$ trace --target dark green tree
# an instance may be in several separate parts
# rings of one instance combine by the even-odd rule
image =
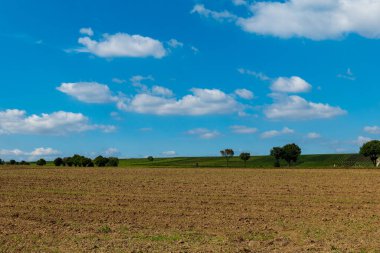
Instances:
[[[224,149],[226,150],[221,150],[220,152],[223,157],[225,157],[227,163],[227,167],[229,167],[229,163],[230,157],[231,159],[234,155],[234,153],[233,149]]]
[[[107,164],[109,160],[109,159],[102,156],[99,156],[94,159],[94,164],[98,167],[105,167]]]
[[[119,163],[119,159],[115,157],[110,157],[109,156],[108,161],[106,165],[108,167],[118,167]]]
[[[81,157],[81,166],[86,167],[94,167],[94,164],[90,158],[85,157]]]
[[[380,141],[376,140],[372,140],[374,141],[370,141],[362,145],[362,146],[360,149],[360,154],[364,155],[365,157],[369,157],[375,167],[376,167],[377,163],[377,160],[380,154]]]
[[[39,159],[36,163],[36,165],[41,166],[45,166],[47,162],[45,161],[47,160],[45,160],[41,158],[42,159]]]
[[[65,166],[72,167],[73,166],[73,162],[71,157],[67,157],[63,158],[63,165]]]
[[[280,159],[282,158],[283,154],[283,149],[280,147],[273,147],[270,152],[270,155],[274,157],[275,159],[274,167],[280,167]]]
[[[289,168],[290,167],[292,162],[295,163],[296,163],[301,153],[301,148],[297,145],[293,143],[292,144],[288,144],[282,147],[283,152],[282,157],[288,164]]]
[[[153,156],[148,156],[147,159],[149,159],[147,160],[151,162],[155,160],[154,159]]]
[[[244,152],[240,154],[240,159],[244,161],[244,165],[246,168],[246,162],[251,158],[251,154],[247,152]]]
[[[12,160],[9,161],[9,164],[12,165],[16,165],[18,163],[16,161],[12,159]]]
[[[54,165],[58,167],[63,165],[64,163],[62,158],[59,157],[54,160]]]

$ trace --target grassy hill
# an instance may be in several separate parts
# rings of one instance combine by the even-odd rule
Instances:
[[[226,167],[226,160],[222,157],[178,157],[174,158],[155,158],[154,161],[149,161],[145,158],[133,159],[124,159],[120,160],[120,167],[161,167],[174,168],[178,167],[185,168],[198,167],[210,167]],[[366,167],[373,166],[369,159],[357,154],[319,154],[317,155],[302,155],[296,165],[298,167],[333,167],[334,165],[341,167]],[[247,163],[247,168],[269,168],[273,167],[274,161],[273,157],[267,156],[254,156]],[[244,167],[244,162],[239,157],[235,157],[230,160],[230,167]],[[283,160],[280,166],[287,166]]]

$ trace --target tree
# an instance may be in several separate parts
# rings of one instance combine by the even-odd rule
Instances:
[[[31,165],[29,163],[23,160],[18,164],[23,165]]]
[[[110,157],[109,156],[108,161],[106,165],[108,167],[118,167],[119,163],[119,159],[115,157]]]
[[[67,157],[63,158],[63,165],[65,166],[72,167],[73,166],[73,162],[71,157]]]
[[[149,162],[150,160],[150,162],[154,161],[154,158],[152,156],[148,156],[147,158]]]
[[[58,167],[63,165],[64,163],[62,158],[59,157],[55,159],[54,162],[55,166],[57,166]]]
[[[4,163],[4,162],[1,158],[0,160],[0,165],[3,165]]]
[[[369,157],[371,160],[374,166],[376,167],[376,163],[378,158],[380,154],[380,141],[376,140],[372,140],[374,141],[370,141],[362,145],[362,146],[360,149],[360,154],[364,155],[365,157]]]
[[[81,166],[86,167],[94,167],[94,164],[90,158],[85,157],[81,157]]]
[[[270,152],[270,155],[274,157],[275,159],[275,161],[274,166],[276,167],[280,167],[280,159],[282,158],[283,154],[283,149],[280,147],[273,147]]]
[[[294,163],[297,162],[298,158],[301,153],[301,148],[297,145],[293,143],[292,144],[288,144],[286,145],[282,148],[283,152],[282,157],[288,164],[289,168],[291,164],[293,161]]]
[[[105,167],[109,161],[109,159],[102,156],[99,156],[94,159],[94,164],[98,167]]]
[[[227,167],[229,167],[229,162],[230,158],[234,156],[234,152],[233,149],[224,149],[226,150],[221,150],[220,152],[222,156],[226,158],[227,163]]]
[[[41,166],[45,166],[46,164],[46,160],[45,160],[41,158],[42,159],[39,159],[36,163],[36,165]]]
[[[16,165],[17,162],[16,161],[12,159],[12,160],[9,161],[9,164],[12,165]]]
[[[240,159],[244,161],[244,165],[246,168],[246,162],[251,158],[251,154],[246,152],[244,152],[240,154]]]

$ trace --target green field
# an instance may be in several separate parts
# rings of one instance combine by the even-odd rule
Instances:
[[[155,158],[154,161],[149,161],[145,158],[133,159],[120,159],[120,167],[155,167],[178,168],[190,168],[197,167],[198,162],[198,167],[209,168],[217,168],[226,167],[226,160],[222,157],[177,157],[175,158]],[[357,154],[322,154],[318,155],[302,155],[294,166],[307,168],[314,167],[333,167],[334,163],[338,167],[369,167],[373,166],[369,159]],[[247,168],[272,168],[274,163],[274,158],[270,156],[253,156],[246,164]],[[245,163],[238,157],[234,157],[229,161],[230,167],[243,168]],[[286,167],[287,165],[283,160],[280,165]]]

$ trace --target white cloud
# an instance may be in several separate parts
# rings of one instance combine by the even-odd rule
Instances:
[[[173,156],[177,155],[176,151],[165,151],[161,153],[161,155],[171,157],[169,156]]]
[[[364,131],[371,134],[380,134],[380,127],[378,126],[366,126],[365,128],[364,126]]]
[[[56,89],[81,101],[87,103],[115,103],[119,110],[144,114],[167,115],[198,115],[221,114],[243,113],[244,106],[235,100],[234,95],[229,95],[218,89],[206,89],[194,88],[190,90],[192,94],[186,95],[180,99],[174,98],[171,90],[161,86],[155,86],[151,89],[139,82],[146,77],[139,76],[133,78],[134,85],[140,87],[139,93],[128,98],[123,94],[113,95],[108,86],[94,82],[89,83],[85,82],[77,83],[64,83]]]
[[[169,97],[173,96],[173,92],[169,89],[161,86],[153,86],[152,89],[152,94],[160,96]]]
[[[371,138],[362,136],[358,136],[358,137],[354,142],[356,145],[361,146],[366,143],[372,140]]]
[[[73,132],[82,132],[92,130],[101,130],[104,132],[110,132],[115,131],[116,127],[108,125],[90,125],[87,117],[80,113],[76,113],[60,111],[49,114],[44,113],[40,115],[34,115],[27,116],[25,111],[14,109],[10,110],[0,111],[0,134],[44,134],[61,135]]]
[[[296,76],[295,76],[288,78],[284,77],[280,77],[275,80],[272,84],[271,87],[272,91],[278,92],[299,93],[304,92],[308,92],[311,90],[312,86],[307,82],[301,78]]]
[[[232,0],[233,4],[237,6],[248,5],[247,1],[245,0]]]
[[[217,12],[218,11],[213,11],[209,9],[205,8],[206,7],[202,4],[196,4],[193,8],[191,12],[192,13],[196,13],[202,16],[206,17],[210,17],[219,21],[225,21],[223,20],[230,21],[235,21],[238,17],[235,15],[227,11]]]
[[[128,104],[123,104],[119,108],[125,111],[130,111],[143,114],[170,115],[193,115],[226,114],[237,113],[243,110],[243,106],[232,97],[217,89],[205,89],[193,88],[191,90],[192,94],[187,95],[179,99],[173,98],[168,98],[145,93],[137,94],[130,100]]]
[[[289,134],[293,134],[294,132],[295,131],[289,128],[285,127],[283,129],[279,131],[277,130],[273,130],[267,131],[262,133],[261,136],[263,138],[272,138],[277,136]]]
[[[184,45],[183,43],[175,39],[172,39],[168,41],[168,45],[173,48],[177,48],[185,46]]]
[[[321,137],[322,136],[318,133],[314,132],[311,132],[307,134],[307,138],[310,139],[317,139]]]
[[[249,6],[249,10],[252,14],[248,17],[237,17],[233,14],[227,11],[219,12],[207,9],[202,5],[196,5],[198,11],[192,11],[204,16],[220,20],[226,19],[234,21],[245,31],[262,35],[269,35],[282,38],[303,37],[314,40],[337,39],[341,38],[348,34],[353,33],[357,34],[366,38],[372,38],[376,39],[380,38],[380,28],[378,24],[380,23],[380,2],[376,0],[289,0],[285,1],[259,1],[255,2]]]
[[[149,132],[153,131],[153,128],[147,127],[143,128],[140,128],[139,131],[144,132]]]
[[[92,29],[93,28],[81,28],[80,30],[80,34],[86,35],[90,36],[90,37],[94,35],[94,33]]]
[[[198,129],[193,129],[188,131],[187,134],[191,135],[195,135],[199,137],[199,138],[206,139],[212,139],[217,137],[221,134],[219,132],[215,130],[211,130],[204,128],[196,128]]]
[[[233,133],[242,134],[252,134],[257,132],[258,130],[257,128],[253,128],[245,126],[239,125],[235,125],[230,127]]]
[[[327,104],[310,102],[299,96],[293,95],[294,96],[289,96],[281,94],[271,94],[272,98],[274,99],[274,103],[268,106],[264,109],[264,113],[268,119],[274,119],[296,120],[305,119],[323,119],[330,118],[346,114],[347,112],[339,107],[334,107]]]
[[[244,89],[237,89],[236,91],[235,89],[235,94],[241,98],[245,99],[250,100],[254,98],[254,94],[250,90]]]
[[[19,149],[14,149],[10,150],[4,149],[0,150],[0,155],[3,156],[13,158],[18,158],[18,159],[22,158],[26,158],[26,160],[32,160],[36,158],[45,157],[50,157],[61,154],[60,153],[60,151],[50,148],[46,148],[40,147],[42,148],[37,148],[32,151],[28,152],[29,151],[23,151]]]
[[[89,103],[95,103],[99,104],[104,103],[109,103],[113,102],[118,101],[118,97],[113,96],[108,86],[94,82],[78,82],[76,83],[63,83],[56,89],[62,92],[73,97],[82,102]]]
[[[82,37],[78,39],[79,43],[85,47],[77,49],[78,52],[82,52],[89,53],[93,54],[99,57],[111,58],[116,57],[137,57],[142,58],[146,57],[163,58],[167,53],[163,45],[160,41],[153,39],[149,37],[145,37],[140,35],[131,35],[124,33],[117,33],[113,35],[104,34],[101,40],[97,41],[88,37]]]
[[[239,68],[238,71],[239,73],[253,76],[263,81],[267,81],[272,79],[271,78],[264,74],[264,73],[252,71],[247,69],[241,68]]]

